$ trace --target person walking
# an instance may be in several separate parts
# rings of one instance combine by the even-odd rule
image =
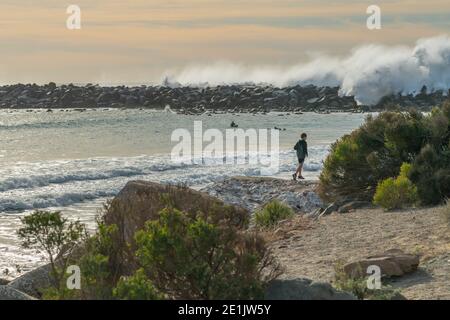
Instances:
[[[293,179],[297,181],[297,178],[301,179],[305,179],[302,175],[302,171],[305,159],[308,155],[307,142],[306,143],[307,138],[307,134],[306,133],[302,133],[301,138],[296,144],[293,149],[297,151],[296,152],[299,164],[296,171],[293,175]]]

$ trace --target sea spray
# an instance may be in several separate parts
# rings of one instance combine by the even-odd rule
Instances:
[[[383,96],[399,93],[403,95],[420,93],[424,85],[429,93],[441,90],[447,95],[450,87],[450,38],[447,34],[429,38],[419,39],[414,47],[402,46],[366,45],[353,49],[349,56],[342,58],[336,58],[322,55],[307,63],[295,65],[290,67],[272,66],[260,66],[252,67],[226,62],[218,62],[208,65],[192,65],[172,75],[166,77],[172,85],[203,85],[244,84],[248,83],[259,84],[269,84],[280,87],[296,85],[302,85],[331,86],[340,87],[340,95],[353,96],[359,105],[375,105]]]

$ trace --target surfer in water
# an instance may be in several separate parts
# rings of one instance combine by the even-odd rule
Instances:
[[[296,144],[294,147],[296,151],[297,156],[299,164],[296,173],[293,174],[293,179],[297,181],[297,178],[301,179],[305,179],[302,175],[302,171],[304,162],[306,157],[308,157],[307,142],[306,143],[307,138],[307,134],[306,133],[302,133],[301,138]]]

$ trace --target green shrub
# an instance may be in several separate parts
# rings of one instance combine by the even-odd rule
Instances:
[[[412,183],[417,186],[420,202],[424,204],[436,204],[441,202],[450,195],[450,102],[446,102],[439,108],[434,109],[432,113],[425,116],[415,111],[405,113],[395,112],[384,112],[376,116],[368,116],[364,124],[350,134],[343,137],[332,145],[331,151],[324,162],[324,168],[320,176],[319,194],[327,201],[334,201],[349,197],[367,201],[373,198],[379,182],[399,174],[401,165],[405,162],[412,164],[407,176]],[[392,185],[392,181],[387,183]]]
[[[116,247],[116,239],[118,235],[118,229],[116,225],[105,225],[102,221],[98,221],[98,229],[95,235],[87,240],[84,247],[84,254],[78,259],[77,263],[80,267],[82,275],[82,288],[78,291],[80,299],[100,299],[104,300],[113,298],[113,290],[118,280],[120,279],[122,272],[118,266],[114,264],[114,259],[118,259]]]
[[[411,170],[411,164],[404,163],[401,168],[400,175],[396,179],[392,178],[386,179],[378,184],[374,198],[374,203],[381,206],[386,209],[391,210],[415,205],[418,200],[418,196],[417,187],[408,179],[408,175]]]
[[[279,268],[268,251],[262,238],[252,234],[242,232],[233,227],[210,224],[200,217],[193,219],[181,211],[171,208],[166,208],[161,212],[158,220],[147,222],[145,229],[136,233],[137,255],[138,259],[147,277],[158,291],[173,299],[262,299],[266,282],[279,275]]]
[[[22,218],[21,221],[23,225],[17,232],[19,238],[23,247],[41,250],[46,254],[52,270],[51,274],[53,278],[53,291],[63,293],[65,285],[64,281],[66,269],[68,262],[73,251],[78,246],[87,238],[87,234],[85,226],[78,221],[71,222],[66,218],[62,217],[61,212],[35,211],[35,212]],[[49,288],[42,288],[43,290]]]
[[[255,221],[257,226],[264,227],[266,228],[275,226],[278,222],[292,217],[294,214],[293,210],[288,206],[284,204],[277,200],[274,200],[265,205],[261,210],[255,213]]]
[[[359,299],[362,300],[368,295],[367,281],[363,278],[352,278],[347,275],[344,270],[344,261],[339,261],[334,265],[335,277],[333,283],[334,287],[338,290],[351,293]]]
[[[117,232],[111,236],[113,244],[112,253],[108,256],[110,265],[114,267],[114,282],[118,281],[121,275],[130,275],[134,273],[138,264],[135,252],[136,248],[134,235],[137,230],[143,229],[147,221],[158,220],[160,211],[168,207],[177,209],[193,219],[199,217],[212,224],[233,227],[242,230],[248,229],[250,215],[246,209],[227,205],[221,201],[210,197],[200,192],[182,187],[170,185],[164,186],[155,183],[138,192],[121,197],[120,196],[107,203],[104,208],[104,225],[117,225]]]
[[[418,188],[418,192],[422,203],[431,205],[440,203],[446,198],[450,196],[450,155],[448,147],[442,147],[440,153],[432,145],[426,145],[421,151],[415,159],[410,174],[411,181],[413,181]]]
[[[119,281],[116,287],[113,292],[115,297],[122,300],[159,300],[163,299],[163,295],[160,294],[155,288],[149,279],[147,278],[143,269],[139,269],[133,276],[129,277],[122,277]]]

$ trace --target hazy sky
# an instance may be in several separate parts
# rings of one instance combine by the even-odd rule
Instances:
[[[175,72],[189,66],[223,61],[251,66],[266,65],[282,66],[305,62],[320,53],[335,56],[347,55],[355,46],[371,43],[383,43],[389,45],[413,45],[418,38],[450,33],[450,0],[399,0],[377,1],[338,0],[334,1],[318,0],[226,0],[74,0],[70,2],[58,0],[0,0],[0,83],[33,82],[41,83],[52,81],[68,83],[146,83],[160,80],[164,74]],[[366,9],[371,4],[378,4],[382,10],[382,31],[369,31],[366,27]],[[73,31],[66,28],[67,8],[71,4],[78,4],[82,11],[82,29]]]

